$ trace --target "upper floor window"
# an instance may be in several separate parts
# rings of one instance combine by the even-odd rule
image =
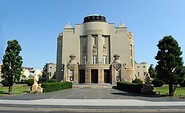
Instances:
[[[97,45],[97,37],[99,36],[95,35],[92,35],[92,41],[93,45]]]
[[[93,55],[93,64],[97,64],[97,55]]]
[[[107,64],[107,56],[104,55],[102,59],[103,63],[103,64]]]
[[[83,63],[86,64],[87,62],[87,56],[83,56]]]

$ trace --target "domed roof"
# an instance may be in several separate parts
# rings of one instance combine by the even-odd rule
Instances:
[[[82,23],[91,22],[106,22],[106,18],[105,17],[98,14],[95,14],[87,16],[84,18],[84,22]]]

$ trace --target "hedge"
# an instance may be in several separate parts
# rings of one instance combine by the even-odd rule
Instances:
[[[152,83],[154,86],[155,87],[162,87],[164,83],[163,81],[158,79],[154,79],[152,82]]]
[[[142,84],[143,83],[140,79],[136,78],[136,79],[131,82],[134,83],[138,83]]]
[[[138,83],[134,83],[122,82],[117,82],[117,89],[120,90],[128,92],[139,93],[141,93],[141,88],[143,87],[142,84]]]
[[[44,92],[50,92],[60,90],[72,88],[72,82],[53,82],[51,83],[42,83],[41,86],[43,88]]]
[[[179,84],[181,87],[185,87],[185,81]]]
[[[34,79],[28,79],[26,82],[26,83],[28,86],[32,86],[34,83]]]
[[[9,86],[8,80],[7,79],[3,79],[2,81],[2,85],[5,86]]]
[[[57,79],[52,79],[48,80],[48,83],[58,82],[55,80]]]

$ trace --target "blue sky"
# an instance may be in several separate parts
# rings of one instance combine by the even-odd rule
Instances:
[[[172,35],[179,43],[183,52],[183,58],[185,58],[185,47],[184,43],[185,33],[185,10],[184,3],[185,5],[185,0],[0,0],[0,59],[1,61],[5,49],[7,45],[6,42],[9,40],[16,39],[19,41],[22,48],[21,56],[23,57],[23,66],[32,67],[42,69],[44,64],[48,62],[56,63],[56,49],[57,37],[58,33],[63,32],[63,29],[67,22],[71,22],[70,23],[73,28],[75,24],[82,23],[84,16],[92,14],[99,14],[104,15],[109,23],[115,23],[115,26],[118,26],[121,21],[127,26],[128,30],[134,33],[135,43],[135,57],[137,62],[141,62],[145,61],[149,64],[156,64],[156,60],[154,58],[157,53],[157,49],[156,45],[160,39],[167,35]]]

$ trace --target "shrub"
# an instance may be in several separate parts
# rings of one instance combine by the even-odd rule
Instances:
[[[152,82],[152,83],[154,86],[155,87],[162,87],[164,83],[163,81],[158,79],[154,79]]]
[[[57,82],[56,79],[51,79],[47,82],[50,83]]]
[[[8,81],[7,79],[3,79],[2,81],[2,85],[5,86],[9,86]]]
[[[34,83],[34,79],[28,79],[26,82],[26,83],[28,86],[32,86]]]
[[[51,83],[44,83],[40,86],[44,89],[44,92],[50,92],[60,90],[72,88],[72,82],[53,82]]]
[[[117,89],[128,92],[139,93],[141,93],[141,88],[143,87],[142,84],[138,83],[134,83],[122,82],[117,82]]]
[[[138,83],[142,84],[143,83],[140,79],[136,78],[136,79],[131,82],[134,83]]]
[[[185,81],[179,84],[181,87],[185,87]]]

